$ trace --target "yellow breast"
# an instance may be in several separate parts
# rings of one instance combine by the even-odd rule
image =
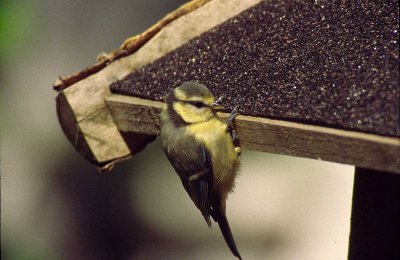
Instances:
[[[226,124],[214,117],[205,122],[189,125],[187,128],[187,134],[194,136],[196,140],[205,145],[211,154],[212,160],[214,179],[214,187],[216,188],[223,189],[224,193],[228,193],[233,189],[235,177],[239,166],[239,162],[236,151],[229,133],[226,132]]]

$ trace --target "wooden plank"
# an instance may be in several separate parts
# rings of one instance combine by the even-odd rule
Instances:
[[[132,150],[116,127],[104,100],[110,94],[109,85],[116,81],[120,80],[133,71],[148,64],[188,42],[195,37],[234,16],[261,0],[224,0],[202,1],[192,2],[196,8],[188,10],[184,8],[177,11],[185,14],[167,18],[152,29],[148,29],[153,33],[157,33],[150,40],[146,38],[146,43],[133,53],[127,56],[121,57],[98,70],[88,72],[82,71],[83,75],[72,76],[70,81],[64,79],[55,83],[55,88],[60,91],[57,100],[58,117],[64,131],[71,143],[86,158],[104,170],[108,169],[117,161],[131,157]],[[122,48],[135,48],[134,39],[131,39],[124,43]],[[73,141],[80,140],[80,142]]]
[[[57,107],[57,113],[60,125],[64,133],[70,142],[79,153],[85,158],[97,166],[100,171],[106,171],[112,169],[114,165],[117,161],[129,158],[131,154],[131,151],[120,134],[111,117],[111,115],[106,106],[100,107],[93,113],[88,113],[87,117],[81,118],[77,117],[74,110],[63,92],[61,92],[57,97],[56,101]],[[135,142],[139,144],[139,141]]]
[[[163,28],[175,20],[184,15],[202,6],[212,0],[193,0],[178,8],[178,9],[167,15],[155,24],[142,33],[138,35],[129,38],[125,40],[121,46],[116,50],[108,54],[103,53],[99,55],[98,59],[98,63],[83,70],[77,73],[65,77],[61,77],[54,83],[53,88],[58,91],[62,91],[62,90],[79,81],[91,75],[96,73],[105,67],[110,63],[121,58],[129,55],[135,52],[155,35]]]
[[[357,167],[355,171],[352,212],[348,259],[400,259],[400,206],[399,202],[400,194],[400,175]]]
[[[379,170],[400,173],[400,142],[399,138],[386,137],[363,133],[330,128],[271,119],[239,115],[236,119],[235,124],[242,147],[246,149],[282,154],[303,157],[352,165]],[[110,110],[118,129],[122,131],[154,135],[159,135],[159,116],[163,103],[134,97],[113,94],[106,98],[106,102]],[[228,113],[220,113],[221,118],[227,118]]]

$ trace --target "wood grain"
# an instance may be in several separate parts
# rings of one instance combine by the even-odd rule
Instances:
[[[59,81],[55,84],[55,89],[59,91],[59,98],[57,98],[58,115],[61,126],[73,146],[86,158],[104,170],[108,169],[116,162],[131,156],[133,146],[127,145],[123,135],[118,130],[104,101],[106,97],[110,95],[109,87],[113,82],[120,80],[133,71],[148,64],[181,46],[196,37],[259,2],[261,0],[249,0],[245,1],[237,0],[196,0],[184,6],[171,15],[169,15],[147,31],[143,35],[128,39],[120,49],[132,51],[129,55],[114,60],[103,67],[89,71],[84,70],[82,75]]]
[[[92,66],[86,68],[81,71],[76,73],[69,76],[61,77],[53,84],[53,88],[57,91],[61,91],[73,84],[91,75],[96,73],[105,67],[112,62],[121,58],[129,55],[135,52],[147,42],[163,28],[169,24],[173,21],[186,14],[200,7],[211,0],[193,0],[183,5],[174,11],[167,15],[155,24],[142,33],[138,35],[129,38],[125,40],[119,48],[112,52],[108,54],[103,53],[99,55],[98,59],[98,63]]]
[[[240,139],[241,146],[245,149],[302,157],[346,164],[383,171],[400,173],[400,140],[396,138],[386,137],[358,132],[335,129],[271,119],[238,115],[235,121],[235,126]],[[154,135],[159,135],[159,116],[163,103],[139,98],[113,94],[105,100],[119,130],[129,132]],[[228,113],[220,113],[221,118],[227,118]]]

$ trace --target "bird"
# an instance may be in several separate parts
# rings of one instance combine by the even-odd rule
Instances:
[[[235,185],[235,180],[238,175],[240,164],[239,156],[241,151],[238,136],[233,127],[233,122],[238,112],[238,105],[234,108],[225,122],[217,116],[216,112],[225,109],[221,104],[222,98],[216,100],[208,88],[200,83],[189,81],[175,88],[171,89],[164,98],[165,102],[162,108],[160,118],[160,132],[162,147],[168,159],[180,178],[184,188],[196,206],[201,212],[208,226],[211,227],[211,217],[218,224],[225,240],[231,251],[238,259],[242,259],[235,242],[226,215],[226,201],[229,193],[231,193]]]

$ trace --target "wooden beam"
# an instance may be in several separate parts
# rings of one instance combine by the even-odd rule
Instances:
[[[106,171],[112,169],[114,162],[129,158],[131,154],[131,151],[125,142],[123,137],[118,130],[113,121],[111,115],[103,101],[103,105],[93,106],[81,106],[80,110],[71,105],[72,98],[69,99],[65,92],[61,92],[56,99],[57,113],[60,125],[64,133],[70,142],[79,153],[85,158],[98,167],[99,171]],[[87,98],[77,95],[77,100],[85,100]],[[93,103],[93,100],[87,103]],[[82,112],[77,114],[77,111]]]
[[[303,157],[352,165],[384,171],[400,173],[400,142],[399,138],[386,137],[363,133],[330,128],[271,119],[238,115],[235,124],[242,147],[247,149]],[[134,97],[112,94],[105,99],[117,126],[120,131],[130,132],[153,135],[159,135],[159,116],[163,103]],[[221,118],[227,118],[228,113],[220,113]]]
[[[260,2],[260,0],[215,0],[211,1],[205,0],[194,0],[173,12],[143,34],[126,40],[119,50],[102,59],[100,63],[69,77],[62,78],[55,83],[54,88],[60,92],[57,98],[57,107],[59,122],[72,145],[87,159],[96,165],[102,170],[109,170],[115,162],[131,157],[132,152],[132,144],[127,145],[124,137],[116,127],[105,103],[104,99],[111,94],[109,88],[110,84],[123,78],[133,71],[150,63],[181,46],[189,41],[248,8]],[[126,52],[130,54],[125,56]]]
[[[108,54],[102,53],[98,56],[98,63],[70,76],[61,77],[54,83],[53,88],[58,91],[61,91],[73,84],[91,75],[96,73],[107,66],[110,63],[121,58],[129,55],[135,52],[145,44],[155,35],[159,32],[166,26],[172,22],[180,17],[185,15],[198,8],[202,6],[212,0],[193,0],[183,5],[173,12],[167,15],[158,22],[152,26],[142,33],[138,35],[126,39],[118,49]]]
[[[354,183],[352,212],[348,259],[400,259],[400,206],[399,202],[400,194],[400,175],[394,174],[356,167]]]

